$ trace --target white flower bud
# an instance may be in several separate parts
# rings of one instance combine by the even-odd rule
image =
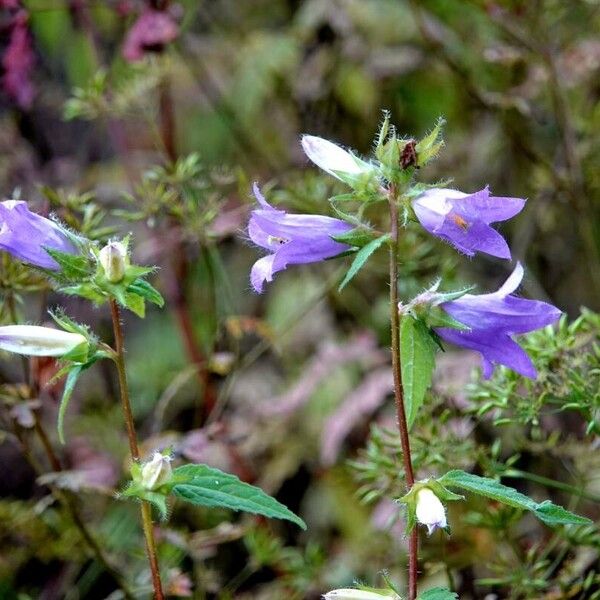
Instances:
[[[326,600],[400,600],[398,596],[392,592],[383,594],[375,592],[356,589],[338,589],[329,592],[322,597]]]
[[[155,452],[150,460],[142,465],[140,482],[143,487],[149,490],[154,490],[170,480],[172,475],[171,461],[171,457],[163,455],[161,452]]]
[[[308,135],[303,135],[301,142],[302,146],[309,159],[319,167],[333,176],[341,180],[340,174],[351,175],[359,175],[368,171],[369,167],[368,163],[365,163],[340,147],[329,141],[319,137]]]
[[[419,523],[427,526],[429,536],[438,528],[446,528],[447,524],[445,510],[443,504],[431,489],[424,487],[417,492],[416,503],[416,517]]]
[[[121,281],[125,275],[125,271],[127,264],[127,252],[126,248],[122,243],[111,241],[99,252],[99,261],[103,268],[107,279],[112,283],[117,283]]]
[[[0,326],[0,349],[24,355],[58,357],[66,354],[82,344],[89,344],[88,340],[83,335],[46,327],[23,325]]]

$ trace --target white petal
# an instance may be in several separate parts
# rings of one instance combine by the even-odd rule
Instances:
[[[22,325],[0,326],[0,349],[20,354],[36,356],[62,356],[82,344],[87,343],[87,339],[83,335],[46,327]]]
[[[520,262],[517,262],[516,266],[512,273],[505,282],[495,293],[500,296],[506,296],[514,292],[520,285],[524,275],[524,271],[523,267]]]
[[[364,172],[364,168],[362,167],[354,156],[339,146],[327,140],[316,136],[304,135],[301,141],[304,151],[310,160],[323,170],[337,178],[341,179],[337,173],[354,174],[358,175]]]

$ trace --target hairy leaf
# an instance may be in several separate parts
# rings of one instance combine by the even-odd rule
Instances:
[[[435,353],[436,347],[427,327],[420,321],[406,314],[401,320],[400,329],[400,345],[402,378],[404,394],[404,398],[408,427],[412,427],[423,401],[425,394],[431,383],[433,371],[435,366]]]
[[[293,522],[306,530],[306,525],[303,520],[278,501],[267,494],[259,488],[243,482],[237,477],[206,465],[189,464],[175,469],[173,473],[174,485],[170,491],[176,496],[193,504],[212,507],[221,507],[258,514],[272,518],[285,519]]]

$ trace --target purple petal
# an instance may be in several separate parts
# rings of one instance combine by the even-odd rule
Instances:
[[[259,187],[257,182],[253,182],[253,193],[256,199],[263,208],[263,209],[275,211],[280,212],[284,211],[279,211],[270,205],[266,200]]]
[[[451,211],[446,217],[442,225],[432,232],[437,236],[448,241],[460,251],[469,256],[473,256],[477,251],[505,259],[511,259],[510,250],[504,238],[495,230],[481,220],[469,221]]]
[[[479,219],[488,224],[494,222],[506,220],[521,212],[525,204],[526,200],[521,198],[503,197],[490,196],[489,189],[486,185],[484,189],[461,198],[457,198],[452,201],[454,209],[461,214],[466,215],[471,215],[475,218]]]
[[[548,303],[511,296],[503,298],[490,294],[481,296],[466,295],[454,301],[442,304],[442,308],[456,320],[474,329],[499,329],[511,334],[526,333],[538,329],[555,322],[560,317],[561,311]]]
[[[8,201],[0,202],[0,248],[21,260],[36,266],[53,270],[58,269],[58,264],[50,257],[45,248],[73,254],[77,251],[62,230],[52,221],[29,211],[26,202],[10,200]]]
[[[252,267],[250,278],[252,286],[258,294],[262,293],[264,281],[271,282],[275,271],[273,267],[273,263],[275,255],[268,255],[257,260]]]
[[[526,377],[535,378],[537,374],[535,367],[529,357],[521,347],[507,335],[498,330],[477,330],[465,332],[448,328],[435,328],[436,333],[444,340],[462,347],[478,351],[487,362],[483,363],[484,374],[486,378],[491,375],[489,363],[504,365]]]

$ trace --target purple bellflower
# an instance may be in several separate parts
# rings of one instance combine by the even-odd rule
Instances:
[[[436,333],[444,340],[462,347],[478,351],[482,356],[483,374],[485,378],[491,377],[495,364],[502,364],[524,376],[534,379],[537,373],[532,361],[522,348],[512,339],[512,335],[525,333],[541,328],[554,322],[559,318],[561,311],[548,303],[516,297],[512,294],[520,284],[523,277],[523,268],[519,262],[513,272],[504,284],[494,293],[479,295],[466,294],[458,299],[440,304],[440,307],[456,320],[470,328],[469,330],[461,330],[450,328],[435,328]]]
[[[289,214],[282,210],[275,209],[267,202],[255,183],[252,190],[261,207],[252,211],[248,226],[249,237],[254,243],[271,253],[256,261],[251,270],[251,284],[257,293],[262,293],[264,281],[271,282],[275,272],[283,270],[290,264],[303,264],[317,262],[334,257],[350,249],[349,245],[337,242],[331,238],[351,231],[352,226],[344,221],[326,216]]]
[[[0,201],[0,248],[20,260],[35,266],[52,270],[58,270],[59,266],[45,250],[47,248],[65,253],[75,254],[77,250],[60,227],[51,220],[29,211],[26,202],[14,200]]]
[[[502,197],[491,196],[488,187],[471,195],[451,189],[431,189],[416,198],[412,204],[415,213],[422,226],[432,234],[450,243],[459,251],[471,257],[477,252],[481,252],[505,259],[511,259],[510,250],[504,238],[494,229],[490,227],[490,223],[507,220],[520,212],[524,208],[525,200],[520,198]]]

